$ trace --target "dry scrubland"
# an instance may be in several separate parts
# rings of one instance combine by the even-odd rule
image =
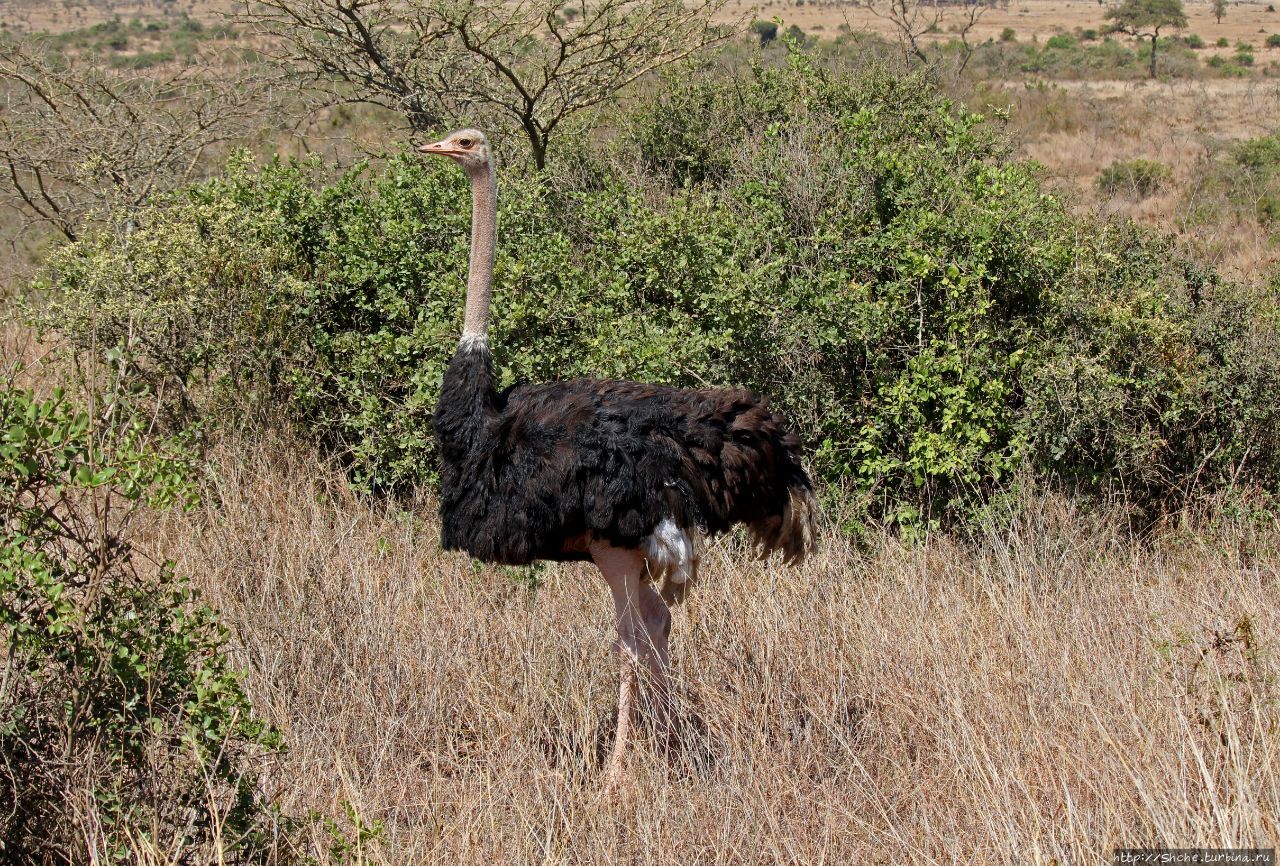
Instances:
[[[165,15],[186,14],[204,21],[211,21],[238,8],[239,4],[233,0],[175,0],[171,4],[158,0],[144,0],[137,2],[110,0],[58,0],[54,2],[34,2],[30,0],[0,0],[0,21],[9,27],[30,30],[48,30],[54,32],[89,26],[118,17],[125,19],[135,16],[144,18]]]
[[[118,16],[122,17],[185,13],[207,20],[240,7],[236,0],[176,0],[170,4],[159,0],[58,0],[54,2],[34,2],[30,0],[0,0],[0,20],[12,27],[59,30],[87,26]],[[1013,27],[1021,40],[1044,39],[1077,28],[1099,27],[1105,9],[1094,0],[1012,0],[1006,5],[991,8],[972,32],[978,41],[997,38],[1004,28]],[[778,18],[820,35],[835,36],[841,27],[891,36],[892,24],[852,2],[797,2],[793,0],[731,0],[723,13],[724,20],[738,20],[745,17]],[[1233,0],[1221,24],[1215,21],[1209,1],[1187,0],[1188,32],[1198,33],[1211,44],[1222,36],[1232,41],[1253,40],[1261,33],[1274,32],[1280,24],[1280,13],[1267,12],[1267,2]],[[944,26],[938,33],[925,35],[925,39],[947,40],[953,36]]]
[[[1116,845],[1272,845],[1280,830],[1280,526],[1205,514],[1135,542],[1115,514],[1085,514],[1059,498],[1039,500],[1017,521],[970,542],[938,537],[918,547],[876,533],[856,543],[828,526],[818,556],[797,571],[746,560],[736,539],[709,544],[700,583],[675,618],[673,649],[684,745],[671,767],[646,743],[634,753],[632,781],[617,801],[600,798],[598,774],[613,733],[616,686],[611,609],[603,583],[586,565],[551,566],[536,573],[540,588],[440,551],[432,501],[407,509],[356,497],[338,473],[290,442],[220,444],[198,509],[148,517],[137,543],[153,560],[174,559],[225,617],[254,707],[281,730],[289,748],[266,768],[266,783],[287,814],[334,816],[356,859],[376,863],[632,862],[637,863],[1097,863]],[[1012,126],[1022,149],[1086,209],[1120,212],[1183,233],[1227,273],[1255,281],[1278,260],[1274,240],[1256,223],[1190,225],[1186,199],[1215,148],[1274,130],[1280,114],[1280,84],[1254,78],[1173,82],[996,83],[977,98],[1014,107]],[[1096,2],[1016,1],[984,18],[979,40],[1012,26],[1023,41],[1102,23]],[[66,28],[157,11],[156,4],[34,4],[5,0],[0,17],[8,26]],[[775,4],[734,6],[734,14],[782,18],[814,34],[834,38],[840,25],[886,33],[885,23],[844,6]],[[1169,164],[1174,182],[1148,199],[1104,197],[1093,184],[1102,166],[1139,156]],[[1204,3],[1190,3],[1191,34],[1257,42],[1280,24],[1264,3],[1233,4],[1219,26]],[[336,837],[317,823],[310,840],[322,861]],[[169,862],[164,842],[135,852],[140,862]],[[216,4],[179,2],[175,8],[204,18]],[[357,828],[378,823],[382,832],[362,843]],[[34,353],[19,339],[2,354]],[[1259,49],[1259,61],[1280,57],[1280,49]]]
[[[1045,40],[1051,36],[1078,28],[1099,28],[1107,7],[1094,0],[1011,0],[1006,4],[996,5],[984,14],[972,34],[977,41],[997,38],[1006,27],[1013,28],[1021,41]],[[736,0],[727,7],[729,12],[766,18],[779,17],[806,30],[833,37],[841,27],[889,36],[893,33],[892,25],[860,4],[833,2],[797,2],[793,0],[772,0],[764,3]],[[1233,42],[1255,40],[1260,33],[1274,32],[1280,25],[1280,12],[1268,12],[1266,0],[1231,1],[1226,15],[1220,24],[1215,20],[1209,0],[1184,0],[1189,24],[1184,33],[1199,33],[1211,45],[1223,36]],[[924,35],[925,40],[945,41],[954,37],[945,18],[938,32]]]
[[[1174,33],[1199,35],[1208,46],[1197,54],[1203,62],[1216,55],[1229,58],[1237,44],[1250,43],[1256,56],[1256,73],[1244,78],[1069,81],[1030,75],[1024,80],[967,82],[958,95],[976,108],[1011,108],[1010,127],[1020,155],[1041,163],[1053,188],[1068,194],[1084,210],[1126,216],[1185,238],[1207,260],[1232,277],[1252,282],[1280,261],[1272,231],[1253,220],[1233,218],[1209,224],[1194,219],[1194,206],[1206,181],[1206,168],[1220,151],[1239,141],[1274,132],[1280,115],[1280,81],[1263,72],[1280,61],[1280,47],[1267,47],[1266,36],[1280,32],[1280,12],[1267,12],[1268,2],[1231,2],[1221,24],[1214,19],[1211,3],[1187,0],[1188,27]],[[205,0],[35,3],[30,0],[0,0],[0,22],[11,29],[63,31],[121,18],[187,15],[210,24],[241,9],[233,0]],[[327,159],[351,161],[352,153],[380,152],[403,136],[394,119],[381,114],[353,123],[350,108],[316,113],[302,131],[278,132],[260,145],[283,154],[320,153]],[[1013,29],[1019,42],[1044,42],[1054,35],[1105,25],[1105,7],[1094,0],[1017,0],[990,8],[974,27],[970,42],[997,40],[1005,28]],[[780,18],[821,39],[834,39],[847,31],[871,33],[892,41],[896,39],[892,23],[855,3],[733,0],[722,11],[725,21]],[[1095,184],[1100,171],[1115,161],[1153,159],[1170,167],[1172,180],[1152,196],[1140,198],[1102,195]],[[954,9],[936,32],[921,35],[924,44],[943,43],[956,38]],[[1216,46],[1224,38],[1230,47]]]
[[[607,593],[588,566],[551,567],[535,593],[498,571],[440,552],[429,501],[408,512],[354,499],[335,473],[286,446],[223,447],[201,510],[167,517],[150,529],[148,543],[196,579],[232,627],[254,705],[282,729],[290,748],[268,774],[287,811],[341,814],[348,803],[362,822],[383,821],[382,838],[360,852],[370,863],[629,862],[641,863],[1100,862],[1114,845],[1271,844],[1280,834],[1280,660],[1273,637],[1280,629],[1277,529],[1167,528],[1160,541],[1137,545],[1110,523],[1053,499],[1040,502],[1014,527],[969,544],[941,540],[916,548],[879,536],[860,549],[828,531],[818,556],[798,571],[747,561],[734,541],[711,544],[692,602],[677,613],[673,647],[686,745],[672,768],[645,745],[635,754],[632,782],[618,801],[600,798],[597,775],[612,729],[616,681]]]
[[[1051,186],[1073,198],[1082,209],[1125,216],[1176,234],[1231,277],[1247,282],[1258,280],[1280,261],[1273,229],[1246,218],[1207,223],[1195,220],[1195,204],[1216,192],[1205,170],[1217,153],[1234,143],[1274,132],[1280,119],[1280,83],[1273,80],[1237,80],[1172,81],[1133,81],[1056,82],[1048,85],[1011,82],[1001,85],[995,97],[978,95],[975,104],[1012,105],[1011,123],[1022,155],[1043,165]],[[1113,162],[1149,158],[1170,168],[1171,180],[1150,197],[1106,196],[1095,185],[1100,171]]]

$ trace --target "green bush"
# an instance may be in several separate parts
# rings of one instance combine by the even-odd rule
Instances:
[[[1158,191],[1167,183],[1171,176],[1171,170],[1160,162],[1143,159],[1115,161],[1101,172],[1097,180],[1097,187],[1106,194],[1126,194],[1141,198],[1146,198]]]
[[[1255,220],[1266,227],[1274,223],[1280,215],[1280,138],[1273,136],[1260,136],[1226,148],[1207,164],[1205,170],[1193,186],[1187,202],[1188,210],[1197,222],[1224,224],[1232,221]]]
[[[1274,492],[1280,461],[1280,413],[1276,397],[1280,386],[1280,318],[1273,295],[1225,285],[1209,272],[1178,259],[1171,241],[1152,241],[1130,224],[1113,224],[1100,233],[1081,236],[1079,265],[1094,272],[1053,286],[1051,302],[1057,335],[1040,345],[1025,387],[1040,472],[1071,481],[1075,490],[1110,490],[1125,501],[1170,509],[1205,491],[1261,487]]]
[[[752,23],[750,30],[758,36],[760,48],[766,47],[777,38],[778,32],[778,23],[771,21],[757,20]]]
[[[1201,74],[1202,68],[1198,55],[1180,39],[1175,37],[1162,37],[1158,42],[1157,64],[1159,75],[1177,78],[1194,78]],[[1151,52],[1151,40],[1141,40],[1137,47],[1137,56],[1144,68],[1149,67]]]
[[[1231,161],[1240,166],[1268,178],[1280,174],[1280,136],[1262,136],[1239,143],[1231,152]]]
[[[139,232],[97,232],[51,256],[48,277],[57,290],[39,314],[45,326],[57,327],[79,352],[95,352],[99,346],[131,346],[131,377],[147,393],[161,396],[155,410],[171,429],[183,428],[202,412],[264,408],[286,399],[283,352],[297,344],[295,310],[304,291],[299,232],[305,231],[309,214],[302,210],[311,191],[284,186],[289,182],[304,183],[300,172],[277,166],[262,177],[276,184],[258,191],[271,204],[256,209],[235,198],[235,182],[249,171],[248,165],[234,160],[228,167],[230,183],[216,183],[146,211]],[[37,283],[37,296],[47,289]]]
[[[784,40],[789,46],[800,47],[806,43],[808,37],[803,30],[796,25],[790,25],[784,33]]]
[[[114,68],[120,68],[141,70],[171,62],[175,59],[175,52],[167,49],[153,52],[140,52],[134,55],[114,56],[110,59],[110,65]]]
[[[1185,41],[1186,46],[1194,50],[1205,49],[1207,44],[1204,39],[1197,34],[1192,34],[1186,38]]]
[[[1218,173],[1217,182],[1226,192],[1229,201],[1239,209],[1252,210],[1254,218],[1264,225],[1274,224],[1280,216],[1280,136],[1262,136],[1247,140],[1230,149],[1227,162]]]
[[[1280,48],[1280,33],[1276,34],[1270,34],[1266,39],[1265,43],[1268,48]]]
[[[163,852],[182,851],[180,862],[213,862],[214,850],[236,858],[253,858],[271,848],[263,832],[271,815],[258,796],[253,766],[264,749],[275,747],[275,734],[254,720],[226,653],[224,630],[168,564],[142,570],[127,535],[131,515],[140,505],[167,506],[188,499],[182,448],[171,442],[154,443],[139,422],[122,421],[127,393],[109,394],[96,418],[76,408],[60,393],[41,400],[25,390],[0,389],[0,515],[6,531],[0,545],[0,622],[5,636],[6,672],[0,680],[0,833],[7,862],[120,862],[151,845]]]
[[[1015,30],[1011,27],[1004,27],[999,35],[999,40],[1004,43],[1017,42],[1017,35]]]
[[[1207,60],[1207,65],[1211,68],[1217,71],[1222,75],[1228,77],[1244,77],[1248,75],[1248,69],[1240,63],[1237,56],[1233,56],[1229,58],[1221,55],[1215,55]]]
[[[881,518],[916,528],[964,516],[1017,473],[1034,471],[1097,493],[1122,491],[1140,506],[1163,506],[1196,489],[1232,483],[1275,484],[1278,392],[1262,346],[1275,320],[1264,305],[1241,319],[1241,300],[1181,259],[1166,242],[1130,228],[1078,220],[1042,189],[1034,168],[1019,163],[991,124],[941,95],[926,75],[873,64],[851,71],[829,69],[794,51],[782,65],[731,73],[681,69],[614,121],[618,136],[602,150],[585,141],[547,176],[502,169],[493,333],[496,366],[503,383],[596,374],[686,385],[737,383],[765,392],[803,431],[816,475]],[[469,192],[461,171],[406,155],[325,182],[316,165],[231,163],[224,177],[136,215],[133,233],[85,238],[54,256],[43,286],[54,301],[48,319],[86,348],[133,332],[148,379],[187,404],[168,411],[211,415],[256,400],[280,407],[327,447],[345,457],[360,484],[384,490],[428,480],[434,461],[429,419],[443,370],[457,339],[467,263]]]
[[[1077,79],[1142,77],[1144,70],[1138,63],[1138,55],[1125,44],[1109,39],[1098,42],[1077,42],[1070,34],[1051,37],[1043,46],[1032,43],[1013,43],[993,42],[983,43],[976,48],[968,68],[973,75],[981,79],[1015,77],[1019,75],[1032,75],[1052,78]],[[1196,74],[1196,67],[1179,57],[1164,71],[1175,76],[1188,76]]]

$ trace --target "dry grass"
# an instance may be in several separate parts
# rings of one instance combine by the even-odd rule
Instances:
[[[350,833],[347,804],[361,822],[383,821],[381,839],[355,853],[373,863],[579,863],[1101,862],[1115,845],[1272,845],[1280,838],[1280,586],[1280,528],[1250,536],[1171,533],[1158,544],[1134,545],[1109,523],[1052,499],[1013,529],[968,546],[944,538],[916,548],[882,536],[857,549],[830,531],[819,556],[799,570],[746,561],[734,541],[711,544],[700,584],[676,615],[672,648],[687,731],[685,754],[672,769],[644,745],[634,755],[632,784],[616,802],[600,799],[597,775],[612,734],[616,681],[608,593],[588,565],[552,566],[534,593],[502,573],[441,552],[429,501],[410,513],[354,498],[331,471],[286,445],[225,447],[201,509],[159,517],[139,543],[194,577],[231,626],[253,702],[291,745],[266,779],[288,813],[332,815]],[[1020,93],[1014,119],[1024,150],[1089,209],[1118,210],[1156,225],[1180,228],[1186,190],[1214,145],[1273,130],[1280,98],[1270,82],[1212,81],[1169,84],[1094,82]],[[1026,0],[986,19],[992,33],[1009,24],[1024,39],[1100,22],[1097,3]],[[1194,229],[1227,272],[1253,279],[1276,262],[1274,242],[1253,224]],[[1159,159],[1175,171],[1169,192],[1141,201],[1098,199],[1092,183],[1104,165],[1133,157]],[[849,9],[811,4],[762,11],[830,36]],[[1223,29],[1256,42],[1262,5],[1232,5]],[[64,5],[40,26],[83,26],[100,7]],[[1205,4],[1193,4],[1191,32],[1216,40]],[[332,839],[318,827],[311,841],[323,861]],[[171,852],[141,850],[139,861],[166,863]]]
[[[983,15],[972,35],[978,41],[998,38],[1004,27],[1014,28],[1020,41],[1044,41],[1051,36],[1076,29],[1099,28],[1106,23],[1105,15],[1110,2],[1101,4],[1094,0],[1014,0],[1008,4],[994,6]],[[835,0],[762,0],[730,0],[724,17],[748,15],[768,20],[776,16],[805,30],[832,35],[841,27],[889,36],[894,34],[892,23],[868,10],[865,4]],[[1238,41],[1252,42],[1260,48],[1259,62],[1280,57],[1280,51],[1268,52],[1261,47],[1265,34],[1280,31],[1280,13],[1266,11],[1271,0],[1243,0],[1232,2],[1221,24],[1214,19],[1210,2],[1187,0],[1188,26],[1181,33],[1199,35],[1211,45],[1221,38],[1228,38],[1233,46]],[[955,13],[943,18],[938,32],[923,35],[925,40],[945,41],[956,36],[951,29],[958,21]],[[887,4],[881,1],[878,5],[882,10]]]
[[[1193,214],[1206,159],[1219,148],[1253,136],[1275,132],[1280,110],[1280,85],[1272,78],[1255,76],[1245,79],[1174,80],[1169,82],[1129,81],[988,82],[984,87],[1005,92],[995,102],[1013,105],[1013,129],[1022,155],[1043,163],[1053,186],[1069,192],[1084,210],[1132,217],[1147,224],[1184,235],[1199,256],[1235,279],[1259,283],[1280,264],[1275,232],[1253,220],[1232,219],[1221,225],[1199,223]],[[316,152],[335,164],[349,162],[353,155],[383,147],[397,124],[391,116],[340,109],[314,116],[311,123],[289,134],[282,132],[256,143],[257,150],[283,154]],[[1022,42],[1104,24],[1105,8],[1093,0],[1023,0],[990,9],[972,37],[978,41],[997,38],[1002,28],[1013,27]],[[834,38],[841,26],[894,38],[891,24],[853,3],[732,0],[725,10],[726,19],[779,16],[816,34]],[[1266,11],[1267,2],[1233,2],[1221,24],[1215,22],[1208,2],[1187,3],[1190,25],[1183,33],[1196,33],[1212,45],[1220,38],[1229,39],[1229,49],[1208,48],[1200,54],[1231,53],[1238,42],[1253,43],[1259,69],[1280,60],[1280,48],[1265,47],[1266,34],[1280,33],[1280,13]],[[12,28],[64,30],[119,16],[156,16],[165,5],[153,0],[120,3],[70,2],[52,5],[25,0],[0,0],[0,19]],[[1100,171],[1115,160],[1155,159],[1171,167],[1174,179],[1160,194],[1143,199],[1099,196],[1093,184]],[[26,239],[0,265],[0,285],[19,285],[42,252]],[[207,21],[218,20],[236,5],[228,0],[181,0],[174,8]],[[945,26],[924,39],[947,40],[955,37]],[[980,109],[986,106],[982,93],[964,95]],[[0,215],[0,225],[13,220],[15,215]]]
[[[234,629],[255,706],[282,728],[291,749],[270,775],[287,811],[340,815],[347,803],[364,822],[385,822],[380,842],[360,852],[369,862],[550,863],[1099,862],[1113,845],[1271,845],[1280,835],[1280,710],[1277,706],[1278,534],[1171,537],[1143,548],[1059,501],[1045,501],[1015,528],[969,546],[942,540],[912,549],[883,537],[861,551],[829,532],[817,557],[798,571],[744,560],[733,541],[711,545],[699,586],[676,616],[673,651],[686,725],[685,754],[673,769],[643,745],[634,756],[632,784],[617,801],[600,798],[597,777],[617,695],[609,607],[601,580],[586,565],[553,566],[537,593],[439,548],[434,520],[352,498],[329,470],[284,447],[224,449],[205,507],[158,521],[145,541],[194,576]]]
[[[1203,188],[1209,160],[1221,149],[1248,138],[1276,132],[1280,108],[1280,84],[1273,81],[1243,80],[1164,82],[1058,82],[1051,84],[1002,83],[971,95],[968,101],[981,110],[989,105],[1010,108],[1011,127],[1021,155],[1043,164],[1050,187],[1067,193],[1080,209],[1105,215],[1118,214],[1182,236],[1196,248],[1198,257],[1221,269],[1229,277],[1247,282],[1260,281],[1280,263],[1280,251],[1274,231],[1252,219],[1205,224],[1194,217],[1200,199],[1222,194],[1220,190]],[[1145,198],[1102,195],[1095,185],[1100,172],[1114,162],[1139,158],[1155,160],[1169,167],[1173,178],[1158,194]]]
[[[171,4],[157,0],[62,0],[52,3],[41,0],[0,0],[0,20],[12,28],[61,30],[92,25],[116,16],[127,19],[132,16],[157,16],[167,14],[187,14],[207,21],[238,7],[234,0],[177,0]],[[993,8],[985,14],[974,34],[978,40],[996,38],[1005,27],[1014,27],[1020,40],[1045,40],[1052,35],[1078,28],[1097,28],[1104,23],[1105,7],[1094,0],[1019,0]],[[791,0],[730,0],[723,14],[727,21],[749,16],[770,19],[778,15],[808,31],[835,33],[841,25],[886,35],[892,33],[892,26],[857,3],[820,0],[801,3]],[[1188,0],[1186,7],[1190,22],[1184,33],[1198,33],[1211,44],[1223,36],[1233,42],[1250,40],[1261,47],[1263,33],[1280,32],[1280,13],[1266,12],[1267,2],[1248,0],[1233,2],[1220,25],[1213,19],[1210,3]],[[944,40],[951,37],[944,18],[942,30],[925,38]]]

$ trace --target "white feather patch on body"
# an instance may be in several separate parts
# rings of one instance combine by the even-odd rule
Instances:
[[[671,518],[664,518],[644,543],[644,553],[648,561],[650,572],[655,576],[664,576],[674,583],[684,583],[692,577],[696,568],[697,558],[697,540],[694,534],[677,526]]]
[[[464,331],[459,341],[459,350],[474,351],[488,347],[487,335],[482,333],[477,334]]]

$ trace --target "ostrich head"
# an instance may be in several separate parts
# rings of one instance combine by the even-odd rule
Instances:
[[[419,152],[425,155],[445,156],[462,166],[470,175],[488,169],[490,165],[490,151],[487,139],[483,132],[475,129],[462,129],[451,133],[443,139],[435,143],[422,145],[417,148]]]
[[[421,145],[417,149],[421,154],[444,156],[463,167],[469,175],[472,189],[472,225],[470,258],[462,345],[484,345],[492,287],[496,242],[497,205],[494,172],[488,141],[483,132],[475,129],[462,129],[452,133],[436,143]]]

